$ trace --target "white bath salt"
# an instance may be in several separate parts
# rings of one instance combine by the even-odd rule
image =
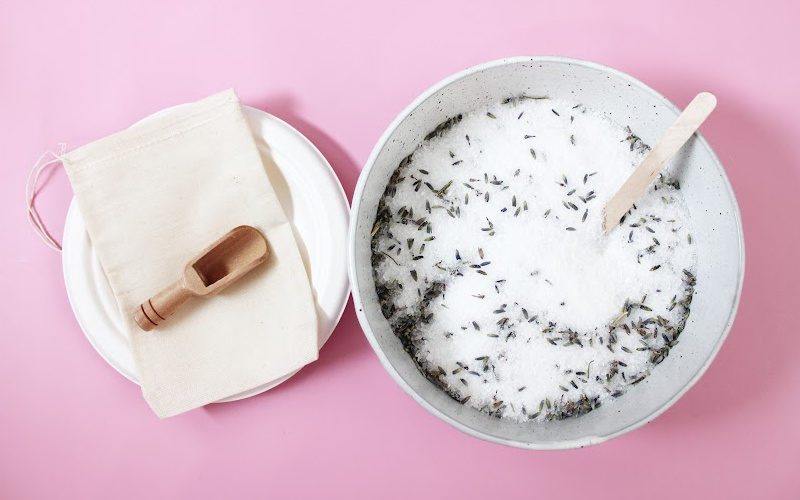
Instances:
[[[441,125],[394,171],[378,210],[372,242],[375,284],[384,314],[423,373],[455,399],[492,415],[517,420],[559,419],[584,414],[641,381],[674,347],[689,311],[694,285],[695,254],[691,239],[691,222],[677,182],[661,177],[608,237],[601,233],[602,207],[650,149],[632,132],[575,102],[521,97],[454,118]]]

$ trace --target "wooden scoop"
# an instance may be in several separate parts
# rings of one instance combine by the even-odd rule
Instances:
[[[266,239],[258,230],[250,226],[238,226],[212,244],[185,266],[182,277],[171,285],[143,303],[133,311],[134,320],[144,331],[149,331],[164,321],[192,296],[204,297],[216,294],[268,259],[269,251]]]

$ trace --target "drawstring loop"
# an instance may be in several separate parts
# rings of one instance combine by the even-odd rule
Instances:
[[[50,234],[41,218],[35,205],[35,201],[39,191],[37,188],[42,173],[49,167],[62,163],[62,159],[66,149],[66,144],[59,142],[57,152],[47,151],[41,155],[29,173],[26,184],[26,205],[28,221],[34,231],[46,245],[52,249],[60,252],[62,248],[61,244]]]

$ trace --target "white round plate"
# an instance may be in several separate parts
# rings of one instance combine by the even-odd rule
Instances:
[[[317,307],[319,348],[327,341],[343,313],[349,293],[349,283],[347,275],[347,241],[349,206],[339,180],[328,162],[310,141],[287,123],[261,110],[244,106],[244,111],[254,135],[272,185],[291,224],[312,285]],[[83,219],[73,199],[69,208],[64,229],[62,263],[68,297],[77,320],[90,343],[105,360],[125,377],[138,384],[137,370],[112,292],[91,244]],[[294,372],[259,387],[224,399],[219,402],[233,401],[258,394],[278,385],[292,376]]]

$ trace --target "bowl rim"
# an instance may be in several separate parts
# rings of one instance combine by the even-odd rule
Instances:
[[[723,181],[724,186],[733,202],[733,210],[738,236],[740,261],[738,271],[738,285],[725,327],[707,359],[694,376],[668,401],[648,416],[615,432],[601,436],[587,436],[583,438],[539,444],[499,437],[468,427],[435,407],[410,387],[393,366],[379,344],[364,313],[361,292],[357,286],[355,264],[355,252],[357,224],[355,219],[358,213],[366,184],[378,156],[399,125],[420,105],[431,96],[452,83],[484,70],[500,66],[524,63],[563,63],[595,69],[617,76],[628,83],[650,93],[659,99],[678,115],[681,110],[659,92],[628,74],[602,64],[564,56],[514,56],[485,62],[455,73],[441,80],[424,91],[399,113],[385,130],[374,147],[361,172],[352,198],[348,239],[348,273],[356,315],[364,333],[384,368],[401,388],[428,412],[466,434],[486,441],[523,449],[538,450],[552,450],[578,448],[599,444],[637,429],[654,420],[676,403],[705,373],[717,355],[731,329],[739,306],[744,279],[745,265],[745,249],[742,222],[737,199],[723,167],[717,156],[700,132],[696,133],[698,142],[710,155]]]

